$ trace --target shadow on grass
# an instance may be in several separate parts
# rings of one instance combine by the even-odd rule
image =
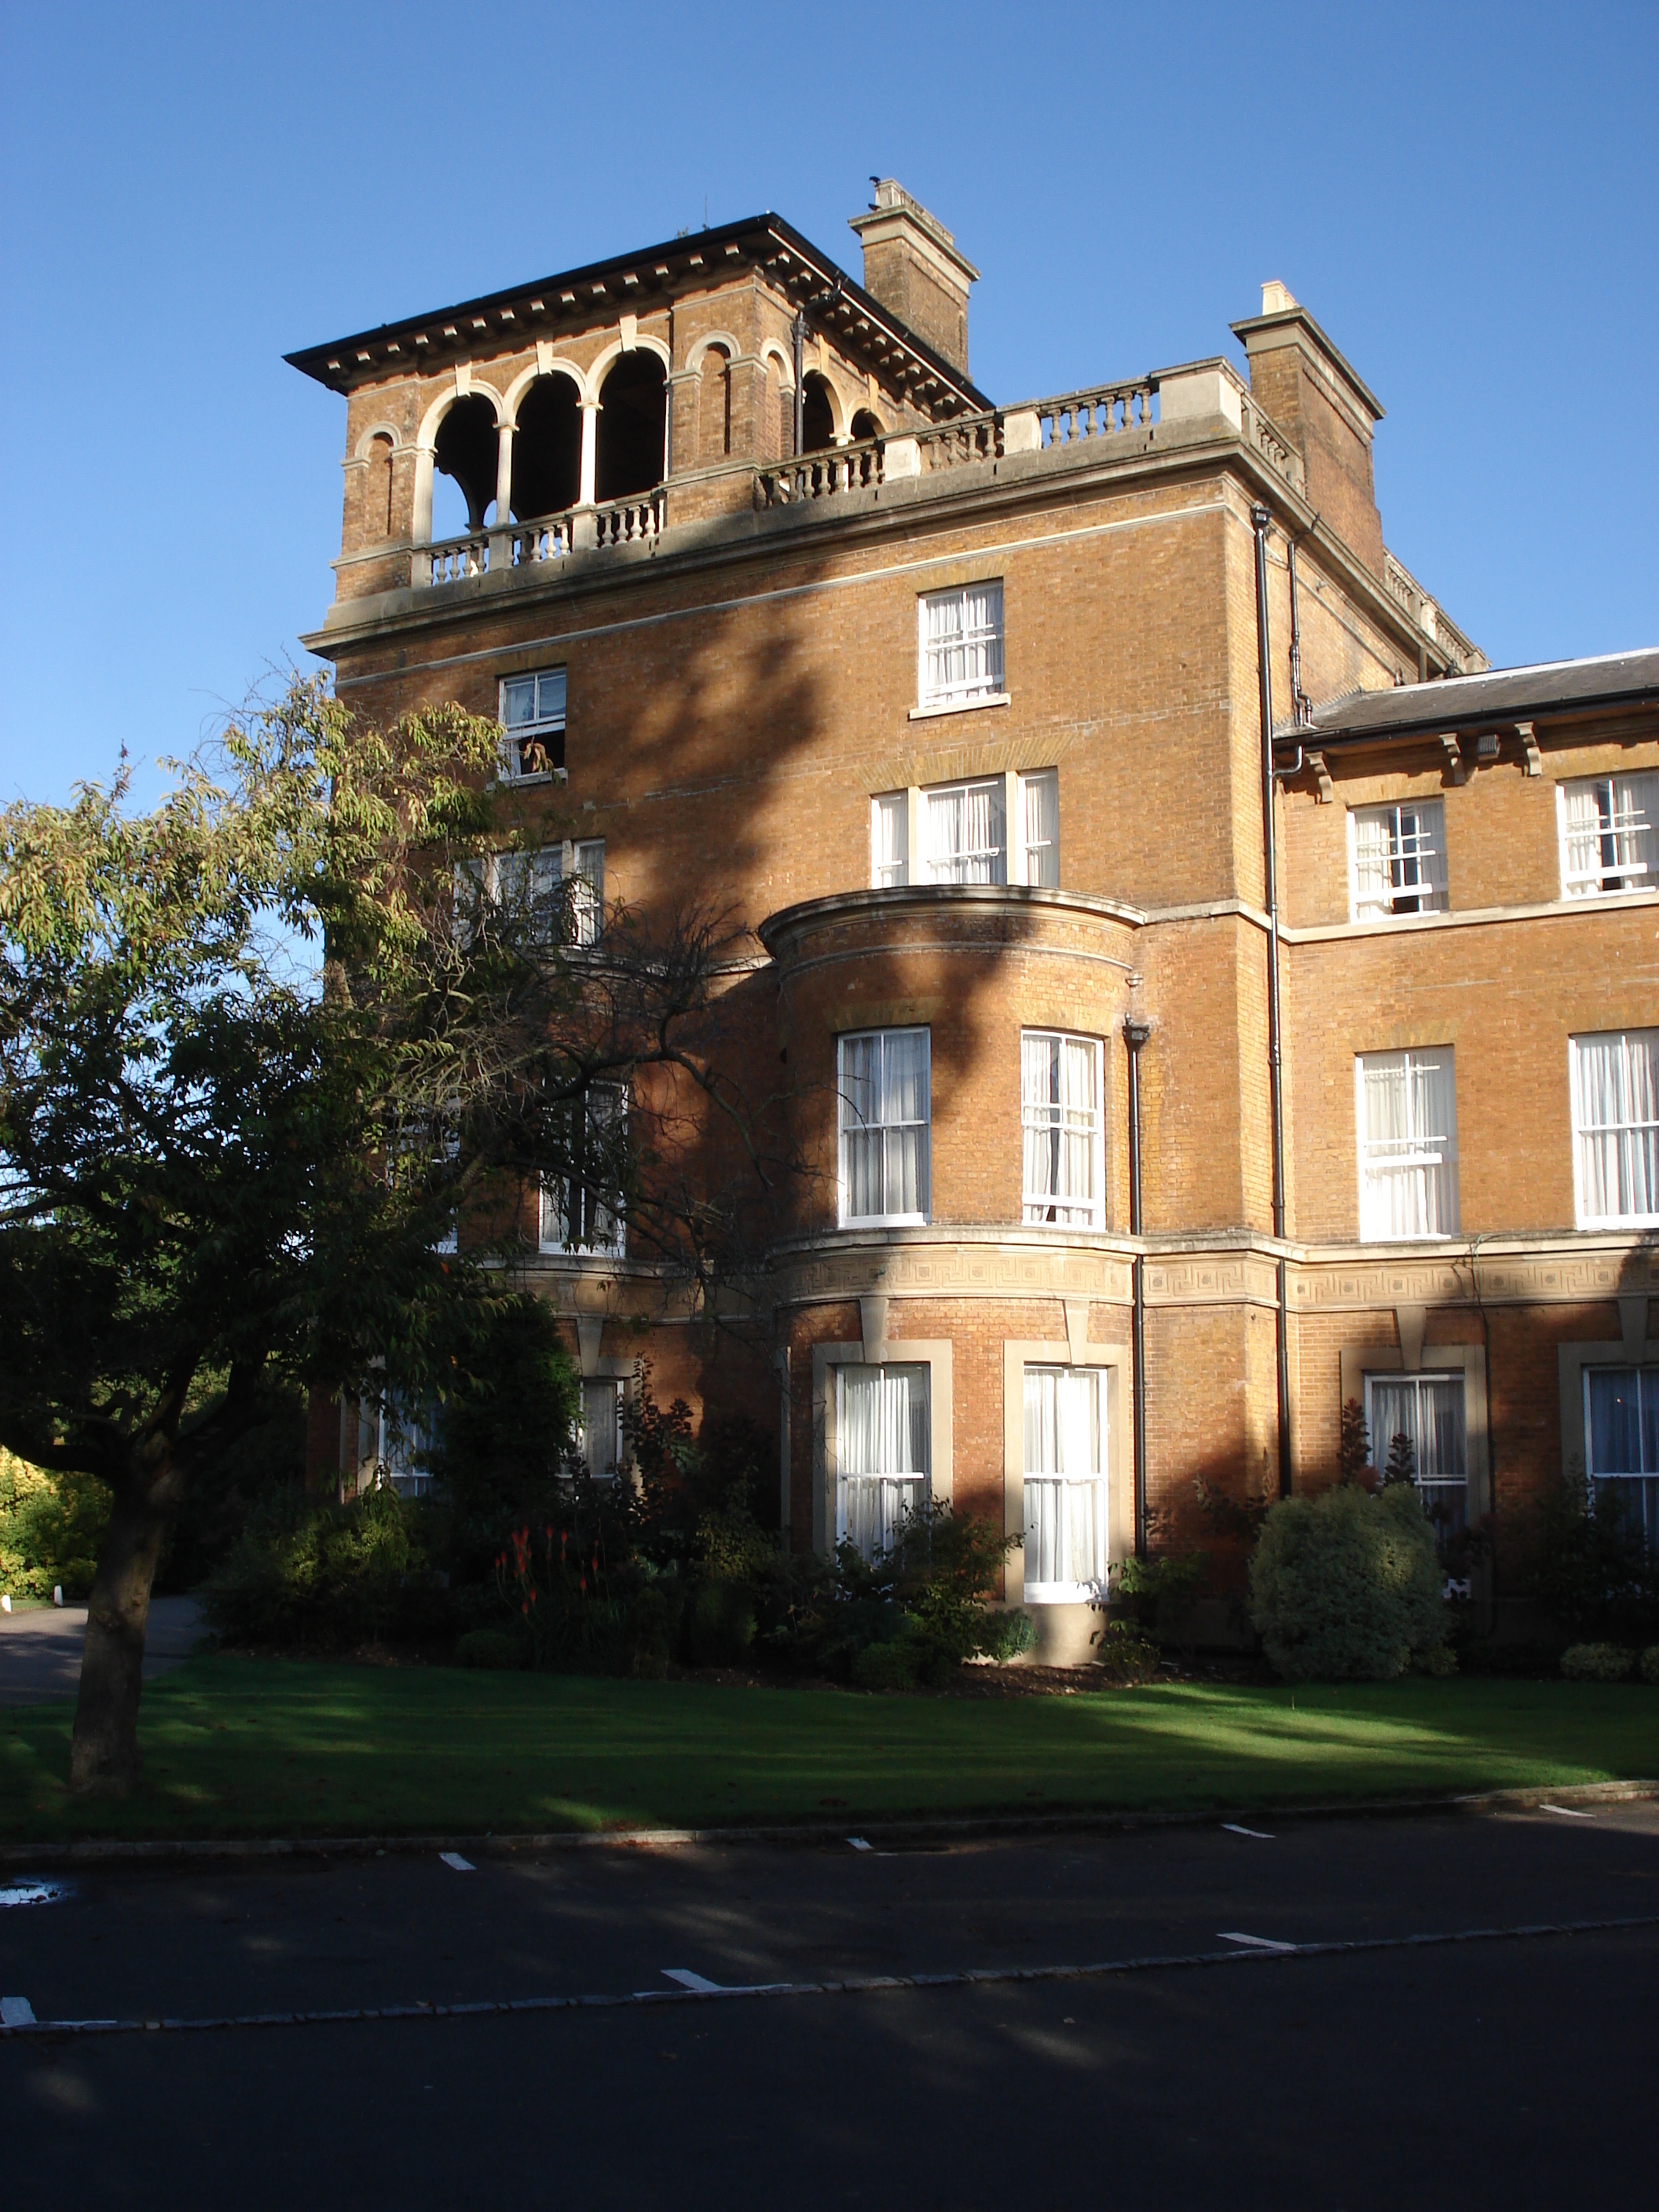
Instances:
[[[144,1788],[128,1802],[71,1801],[64,1787],[71,1708],[46,1705],[0,1716],[0,1839],[44,1843],[81,1837],[484,1832],[787,1823],[1058,1809],[1174,1813],[1433,1795],[1648,1777],[1659,1769],[1659,1695],[1643,1686],[1425,1680],[1290,1689],[1179,1684],[1009,1701],[870,1697],[830,1690],[501,1675],[217,1657],[192,1660],[147,1692],[141,1732],[147,1759]]]

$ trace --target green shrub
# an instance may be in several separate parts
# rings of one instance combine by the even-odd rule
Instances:
[[[1317,1498],[1283,1499],[1267,1515],[1250,1571],[1251,1612],[1271,1662],[1281,1675],[1292,1680],[1390,1679],[1444,1641],[1448,1626],[1442,1596],[1443,1578],[1431,1526],[1408,1485],[1395,1484],[1373,1495],[1352,1484],[1341,1484]]]
[[[683,1609],[678,1590],[649,1583],[635,1594],[629,1617],[626,1647],[629,1671],[639,1679],[660,1680],[665,1677],[677,1637]]]
[[[851,1677],[856,1686],[871,1691],[907,1691],[922,1686],[944,1687],[949,1683],[961,1664],[956,1651],[927,1626],[910,1618],[903,1618],[893,1636],[867,1644],[852,1656]]]
[[[983,1616],[979,1632],[979,1656],[1005,1664],[1034,1648],[1036,1641],[1036,1628],[1029,1613],[1020,1608],[1004,1611],[988,1610]]]
[[[1638,1670],[1643,1682],[1659,1686],[1659,1644],[1652,1644],[1644,1650],[1639,1659]]]
[[[507,1630],[483,1628],[469,1631],[457,1640],[454,1655],[456,1663],[462,1668],[504,1671],[524,1669],[531,1655],[526,1639]]]
[[[284,1646],[350,1644],[378,1637],[441,1632],[453,1617],[447,1593],[431,1570],[422,1536],[422,1510],[390,1490],[371,1492],[346,1506],[313,1498],[286,1488],[263,1500],[251,1515],[243,1534],[204,1587],[204,1611],[210,1625],[227,1643]]]
[[[702,1584],[690,1600],[687,1620],[687,1652],[694,1666],[741,1666],[749,1661],[757,1631],[756,1612],[749,1592],[741,1582],[720,1579]]]
[[[1561,1656],[1560,1672],[1568,1680],[1609,1682],[1625,1680],[1633,1672],[1638,1656],[1632,1649],[1611,1644],[1589,1642],[1570,1646]]]
[[[1127,1686],[1152,1678],[1158,1671],[1160,1657],[1159,1647],[1127,1622],[1107,1620],[1091,1638],[1097,1662],[1109,1681]]]
[[[1456,1675],[1460,1671],[1458,1653],[1449,1643],[1443,1643],[1429,1647],[1417,1660],[1418,1671],[1431,1677],[1443,1679]]]
[[[0,1590],[15,1596],[49,1598],[59,1584],[69,1600],[85,1598],[91,1589],[98,1549],[110,1510],[109,1491],[92,1475],[47,1474],[0,1449]]]
[[[1579,1474],[1551,1487],[1531,1524],[1534,1597],[1572,1639],[1644,1646],[1659,1635],[1659,1553],[1650,1548],[1639,1522],[1608,1506],[1592,1511],[1587,1483]]]
[[[1138,1633],[1161,1644],[1176,1640],[1195,1600],[1208,1582],[1209,1556],[1204,1552],[1165,1553],[1152,1558],[1128,1557],[1114,1570],[1112,1595],[1123,1617]]]

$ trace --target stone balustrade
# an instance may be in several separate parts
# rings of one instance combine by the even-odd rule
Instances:
[[[575,550],[656,542],[663,526],[665,495],[661,487],[646,494],[596,507],[580,507],[497,528],[492,526],[414,550],[411,580],[416,586],[445,585],[511,568],[519,568],[562,559]]]
[[[1485,656],[1440,609],[1398,559],[1384,550],[1385,582],[1392,597],[1417,627],[1440,647],[1455,674],[1475,673],[1488,665]]]
[[[761,509],[793,505],[884,482],[884,447],[892,441],[878,439],[815,451],[756,471],[756,506]]]

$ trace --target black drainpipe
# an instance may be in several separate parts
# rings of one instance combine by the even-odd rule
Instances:
[[[804,436],[804,344],[806,324],[804,307],[797,310],[792,327],[794,386],[793,401],[793,455],[798,458],[801,456]]]
[[[1138,1249],[1133,1256],[1132,1322],[1134,1540],[1136,1557],[1146,1555],[1146,1400],[1145,1353],[1145,1255]],[[1127,1050],[1130,1210],[1130,1233],[1138,1239],[1142,1236],[1141,1147],[1139,1057],[1152,1032],[1147,1022],[1128,1016],[1123,1025]]]
[[[1271,520],[1268,509],[1259,503],[1250,509],[1255,543],[1264,844],[1264,889],[1268,925],[1268,1046],[1273,1150],[1273,1225],[1274,1238],[1282,1244],[1285,1234],[1285,1163],[1280,1036],[1280,991],[1272,701],[1267,555],[1267,539]],[[1281,1252],[1277,1266],[1277,1377],[1279,1495],[1289,1496],[1291,1486],[1288,1345],[1288,1265]]]

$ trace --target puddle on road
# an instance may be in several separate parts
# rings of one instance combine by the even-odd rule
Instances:
[[[0,1883],[0,1909],[43,1905],[66,1900],[72,1893],[72,1886],[67,1882],[48,1880],[25,1879],[8,1883]]]

